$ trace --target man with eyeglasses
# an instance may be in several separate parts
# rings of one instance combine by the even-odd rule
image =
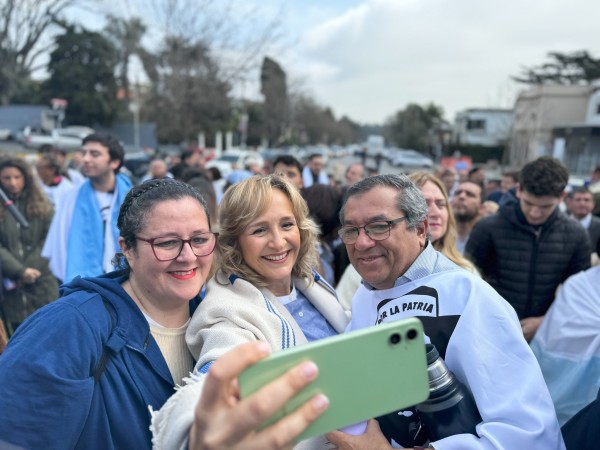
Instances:
[[[349,187],[345,195],[340,217],[342,225],[339,234],[347,249],[350,260],[361,276],[363,281],[352,301],[352,319],[347,332],[410,317],[419,317],[424,326],[425,340],[435,345],[451,371],[472,392],[483,421],[476,426],[476,435],[466,433],[458,434],[433,442],[419,430],[418,418],[414,409],[396,412],[370,421],[364,434],[355,436],[336,431],[326,435],[331,442],[343,448],[365,448],[392,449],[391,440],[407,449],[427,444],[437,449],[532,448],[563,449],[564,445],[550,396],[535,358],[523,337],[517,317],[510,305],[479,277],[459,267],[434,249],[429,240],[426,203],[419,189],[404,175],[379,175],[361,181]]]

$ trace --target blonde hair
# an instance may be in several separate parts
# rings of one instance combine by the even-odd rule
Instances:
[[[237,275],[258,287],[267,287],[267,282],[244,261],[239,243],[239,237],[249,225],[253,221],[267,210],[271,204],[274,189],[281,191],[290,200],[296,223],[300,233],[300,247],[297,260],[292,270],[292,275],[301,278],[305,278],[312,282],[313,278],[312,273],[319,261],[318,246],[318,228],[314,221],[308,216],[308,206],[296,188],[281,176],[275,174],[265,175],[256,175],[248,179],[233,185],[226,191],[219,207],[219,215],[220,233],[217,246],[219,258],[219,268],[227,275]]]
[[[457,230],[456,223],[449,201],[448,194],[442,181],[430,173],[418,171],[409,175],[409,177],[420,190],[428,182],[432,183],[440,189],[445,200],[448,213],[447,229],[443,236],[434,243],[433,247],[456,264],[465,269],[472,270],[473,265],[465,258],[461,255],[457,248],[456,243]]]

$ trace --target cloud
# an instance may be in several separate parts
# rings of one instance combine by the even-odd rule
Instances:
[[[517,93],[523,86],[510,82],[510,76],[519,74],[522,67],[541,64],[550,50],[566,52],[585,49],[599,58],[600,28],[597,24],[600,8],[600,3],[581,0],[531,0],[527,2],[512,0],[485,2],[474,0],[367,0],[344,10],[333,11],[333,15],[305,29],[290,61],[290,71],[305,76],[320,102],[332,107],[338,116],[344,114],[362,122],[380,122],[409,103],[437,103],[447,111],[447,118],[452,119],[456,111],[472,107],[511,107]]]

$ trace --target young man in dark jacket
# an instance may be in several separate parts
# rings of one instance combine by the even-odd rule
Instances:
[[[530,342],[553,300],[558,286],[571,275],[590,267],[590,246],[587,232],[580,224],[568,218],[558,207],[564,196],[564,190],[568,181],[568,171],[558,160],[550,157],[541,157],[523,166],[516,190],[516,196],[501,207],[498,213],[483,219],[474,226],[465,250],[466,255],[475,263],[482,275],[515,309],[519,317],[525,338]]]

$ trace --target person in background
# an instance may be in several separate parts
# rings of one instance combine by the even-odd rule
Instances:
[[[515,188],[519,180],[520,171],[516,170],[509,170],[503,172],[501,178],[501,183],[500,187],[502,192],[505,193],[511,189]]]
[[[520,181],[516,188],[516,197],[500,207],[498,213],[484,218],[473,226],[464,254],[473,261],[485,279],[514,307],[521,322],[523,333],[528,342],[532,339],[554,298],[557,287],[570,276],[590,267],[590,248],[589,237],[581,225],[568,218],[558,207],[564,196],[564,191],[568,181],[568,170],[559,160],[549,157],[541,157],[523,166],[520,175]]]
[[[36,167],[37,173],[41,181],[41,186],[50,202],[55,206],[61,201],[67,192],[75,188],[75,186],[68,177],[63,174],[63,167],[50,153],[43,153],[38,156]]]
[[[480,184],[482,187],[485,186],[486,180],[486,173],[483,167],[474,167],[469,170],[468,175],[468,180]]]
[[[218,167],[210,167],[206,169],[209,174],[212,181],[214,191],[215,191],[216,200],[217,206],[221,202],[227,181],[223,178],[221,172]]]
[[[330,181],[327,173],[325,170],[325,164],[323,154],[315,153],[310,155],[306,164],[302,172],[303,181],[303,185],[306,189],[314,184],[322,184],[329,185]]]
[[[316,251],[317,231],[315,224],[308,216],[308,208],[296,188],[280,176],[274,174],[266,176],[256,176],[236,184],[227,190],[219,209],[220,236],[218,242],[219,270],[209,282],[203,299],[189,325],[186,340],[197,362],[192,378],[165,405],[153,421],[155,449],[187,448],[187,438],[195,433],[194,408],[206,382],[205,374],[215,361],[234,346],[253,341],[263,341],[274,352],[343,332],[348,322],[346,315],[337,301],[334,291],[313,269],[319,259]],[[321,438],[315,441],[325,445]]]
[[[600,216],[600,164],[594,168],[591,174],[589,182],[587,184],[588,189],[589,189],[593,196],[595,204],[595,209],[591,212],[596,216]]]
[[[299,190],[304,187],[303,183],[302,172],[303,169],[301,163],[296,158],[291,155],[282,155],[273,160],[273,169],[272,173],[278,174],[284,177],[295,186]]]
[[[600,242],[600,218],[593,215],[592,212],[595,206],[594,200],[592,195],[588,188],[578,186],[573,188],[566,196],[566,207],[572,218],[578,221],[587,231],[589,236],[592,249],[597,249]],[[592,265],[598,264],[598,255],[595,251],[592,255]]]
[[[204,159],[202,155],[202,151],[199,149],[186,149],[181,152],[180,158],[179,162],[171,164],[170,171],[175,179],[181,179],[185,171],[189,169],[202,169],[204,165]]]
[[[209,214],[211,229],[219,230],[217,210],[218,212],[218,206],[215,192],[212,181],[209,179],[210,173],[201,171],[195,171],[195,173],[189,173],[190,177],[189,179],[183,180],[187,183],[198,190],[206,202]]]
[[[46,242],[41,255],[49,259],[49,267],[59,281],[69,281],[76,276],[96,276],[113,270],[112,259],[115,253],[119,250],[117,220],[120,206],[131,187],[130,180],[118,172],[123,163],[124,153],[123,147],[114,136],[104,133],[93,133],[84,138],[82,150],[86,180],[82,185],[66,194],[52,221]]]
[[[79,167],[72,167],[69,161],[67,161],[66,152],[49,144],[44,144],[38,148],[38,156],[47,155],[53,158],[60,167],[60,172],[68,177],[68,178],[74,186],[80,186],[86,180]],[[77,155],[81,155],[79,151],[73,152],[74,166],[76,165]]]
[[[340,450],[376,448],[380,450],[396,447],[414,448],[424,444],[436,449],[458,450],[471,449],[565,449],[550,396],[534,356],[523,337],[515,312],[504,299],[479,277],[461,268],[433,248],[428,237],[428,208],[422,193],[405,175],[379,175],[354,184],[346,192],[340,218],[342,225],[340,235],[347,248],[352,263],[364,280],[352,301],[352,320],[346,331],[358,330],[416,316],[422,321],[427,342],[434,344],[449,368],[472,394],[482,419],[476,427],[475,434],[461,433],[426,444],[425,439],[416,442],[418,423],[414,409],[410,408],[371,420],[364,434],[354,436],[338,431],[327,434],[327,438]],[[377,389],[376,385],[364,389]]]
[[[446,167],[441,170],[438,177],[443,183],[449,198],[451,200],[453,199],[454,193],[458,183],[457,180],[457,173],[455,169],[451,167]]]
[[[501,187],[501,180],[494,178],[488,178],[485,183],[484,190],[484,195],[485,201],[489,201],[493,202],[498,203],[503,194]]]
[[[366,176],[366,171],[364,165],[358,163],[354,163],[349,166],[346,170],[345,175],[345,185],[348,186],[352,184],[365,178]]]
[[[425,172],[414,172],[408,177],[420,190],[425,198],[428,210],[428,221],[430,237],[433,247],[457,265],[472,272],[477,273],[476,269],[470,261],[464,258],[458,250],[456,244],[456,238],[457,234],[455,217],[450,207],[448,197],[442,182],[435,176]]]
[[[457,248],[460,253],[464,254],[465,247],[472,229],[475,224],[479,221],[482,216],[483,208],[482,188],[479,184],[469,181],[465,181],[458,184],[451,205],[454,216],[456,220],[457,230]]]
[[[2,267],[3,296],[1,306],[9,338],[25,319],[38,309],[54,300],[58,294],[58,284],[48,267],[48,261],[41,256],[41,250],[46,238],[53,214],[53,207],[39,187],[28,164],[20,158],[1,158],[0,163],[0,183],[3,191],[27,222],[29,226],[25,227],[14,216],[3,202],[0,203],[0,267]]]
[[[187,184],[166,179],[149,181],[133,188],[123,203],[118,221],[122,254],[118,255],[122,270],[93,278],[78,278],[62,287],[62,298],[41,309],[21,326],[3,353],[0,368],[0,397],[3,403],[0,425],[0,448],[150,449],[152,445],[150,427],[152,410],[159,409],[193,367],[194,359],[186,345],[184,336],[192,313],[198,304],[201,290],[209,275],[217,236],[211,229],[206,205],[198,192]],[[238,374],[269,353],[268,347],[252,343],[233,350],[216,363],[206,377],[206,392],[198,406],[197,431],[192,437],[189,448],[205,448],[208,443],[219,448],[238,445],[242,448],[283,448],[327,406],[314,400],[271,429],[258,434],[254,430],[291,396],[317,376],[317,369],[311,362],[293,369],[259,394],[241,401],[235,388]]]
[[[149,165],[148,173],[142,177],[142,182],[152,179],[161,179],[166,177],[173,178],[173,175],[168,169],[167,163],[162,159],[157,158],[152,160]]]

